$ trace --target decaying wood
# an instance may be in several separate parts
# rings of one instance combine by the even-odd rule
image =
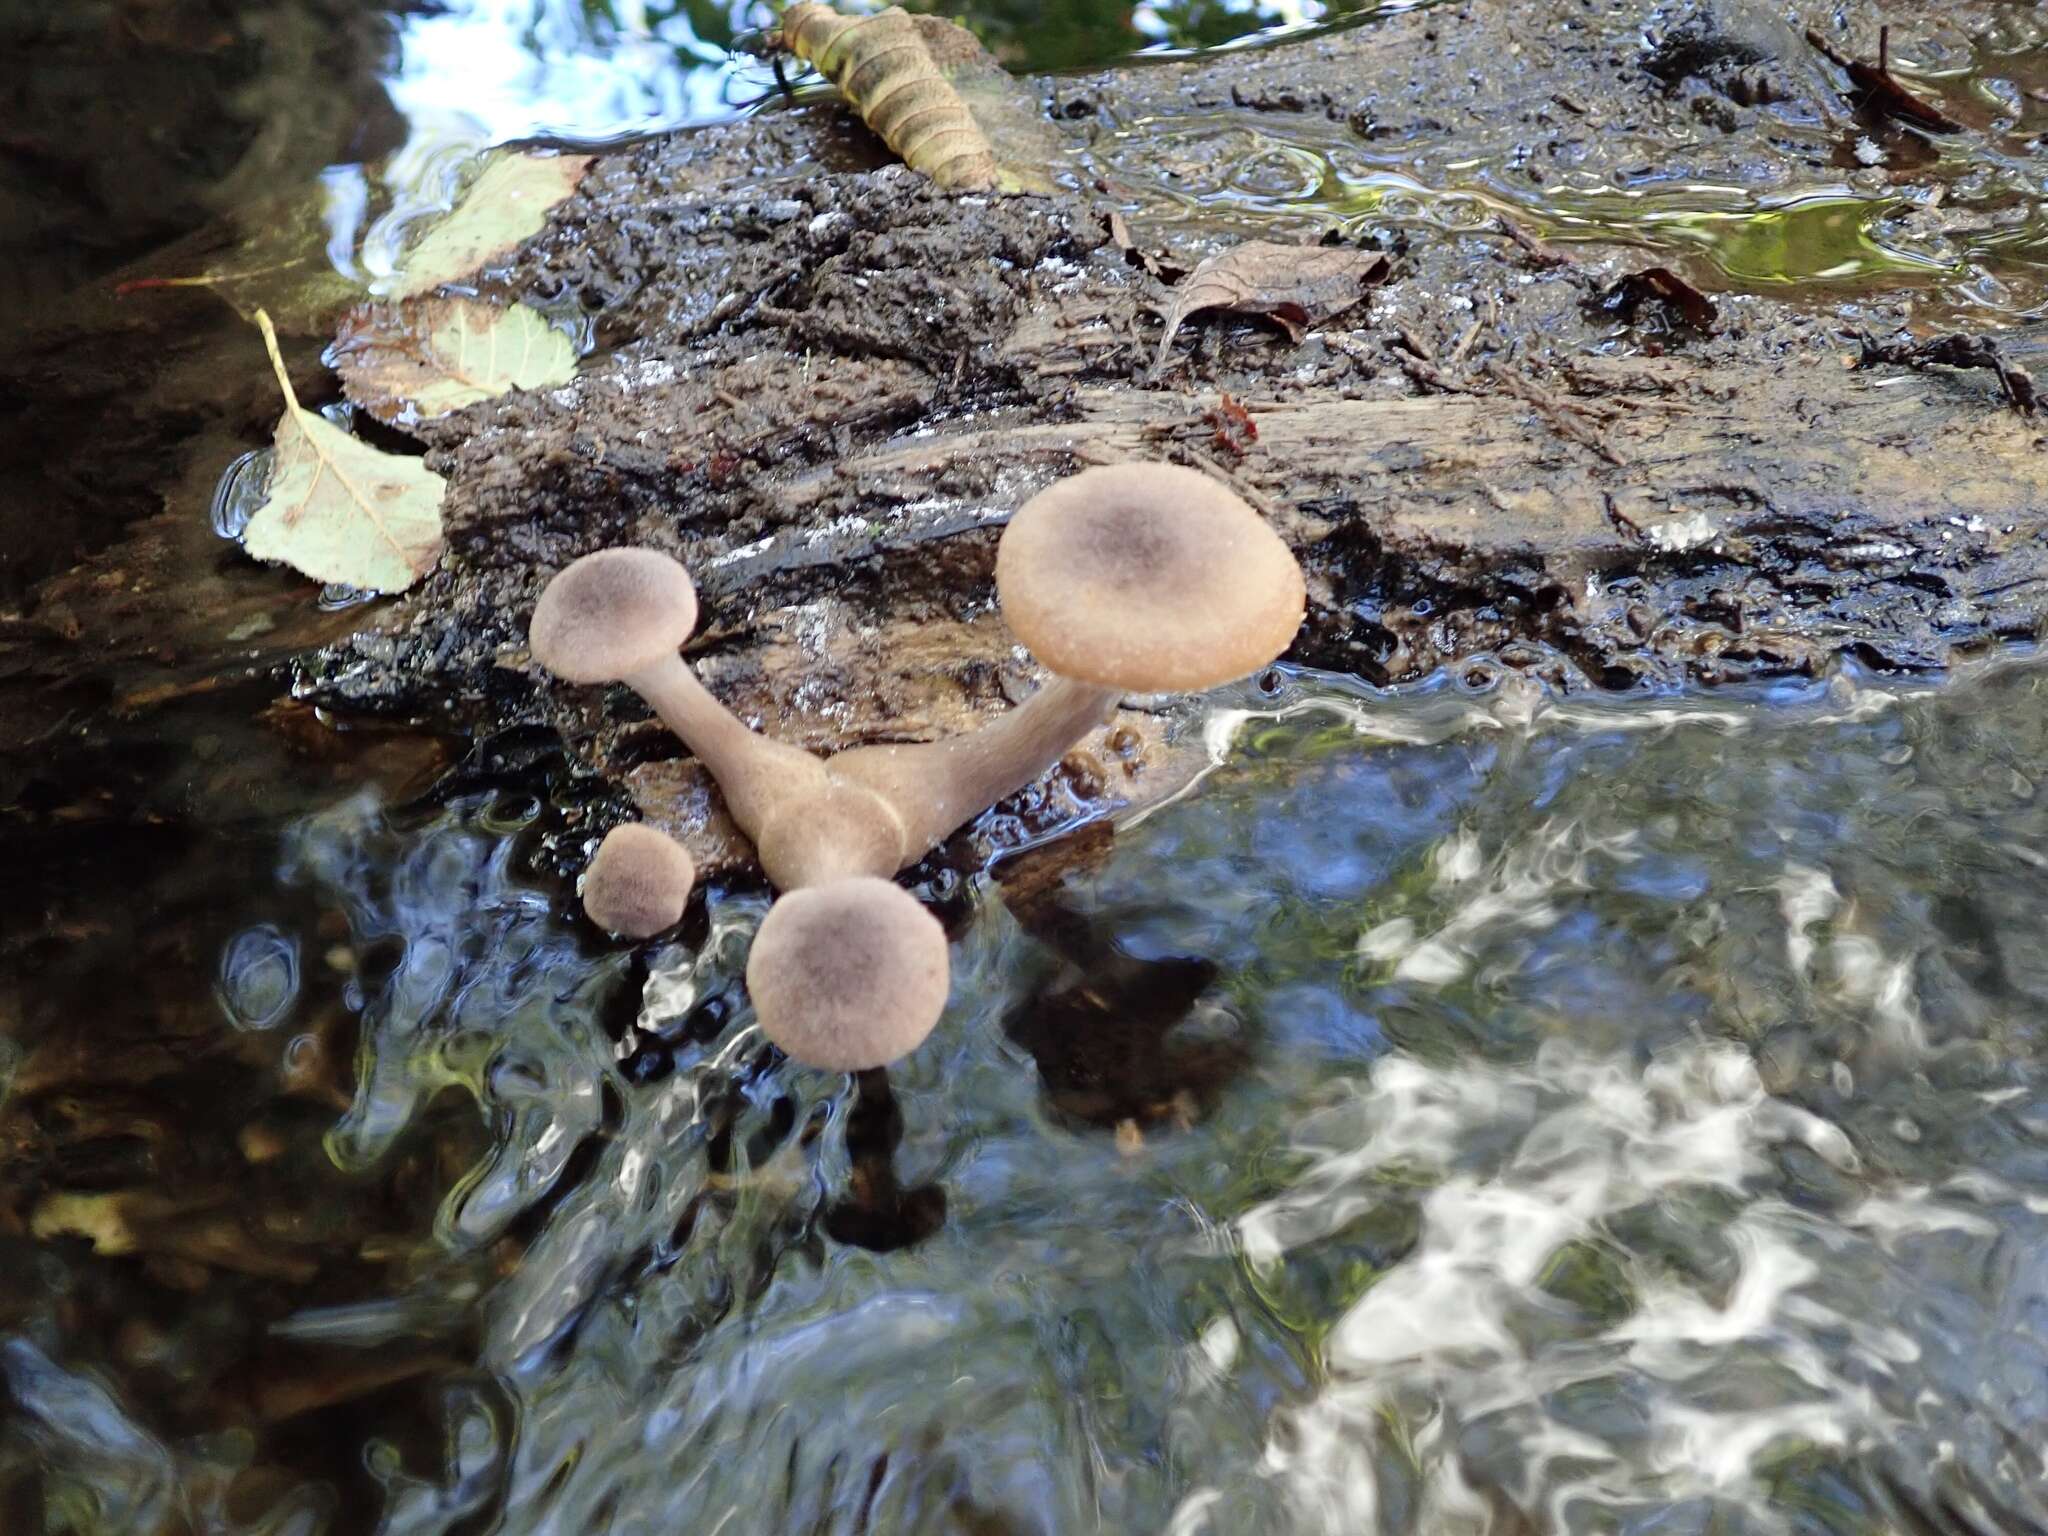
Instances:
[[[1221,100],[1254,122],[1269,102],[1286,134],[1393,157],[1423,186],[1462,186],[1477,159],[1519,165],[1531,147],[1583,178],[1625,175],[1657,141],[1664,174],[1705,184],[1807,185],[1812,165],[1783,149],[1770,110],[1831,122],[1837,89],[1794,30],[1665,56],[1626,14],[1476,0],[1450,24],[1422,9],[1298,48],[1052,84],[1066,190],[1041,197],[960,197],[852,142],[836,105],[656,140],[595,160],[579,188],[503,270],[494,300],[583,294],[604,342],[572,383],[476,403],[414,428],[448,485],[444,565],[404,600],[344,617],[353,632],[297,660],[295,687],[324,710],[567,745],[566,763],[602,774],[614,799],[689,834],[713,869],[741,858],[699,773],[628,692],[562,687],[525,654],[525,618],[550,572],[593,547],[649,542],[690,563],[706,610],[689,655],[710,688],[763,728],[818,750],[944,735],[1009,708],[1040,681],[995,614],[990,572],[1001,524],[1031,493],[1083,464],[1177,458],[1236,486],[1302,554],[1311,607],[1292,659],[1386,682],[1484,650],[1558,683],[1612,687],[1816,670],[1845,649],[1886,667],[1934,667],[2005,635],[2032,635],[2048,598],[2048,487],[2019,336],[1876,344],[1845,369],[1845,333],[1926,337],[1938,292],[1774,286],[1747,293],[1680,249],[1545,243],[1535,214],[1456,232],[1426,221],[1340,232],[1389,253],[1369,304],[1304,303],[1297,335],[1219,312],[1216,332],[1162,383],[1147,378],[1174,311],[1201,290],[1151,251],[1221,271],[1252,240],[1343,265],[1348,300],[1377,251],[1314,246],[1330,215],[1189,204]],[[1090,811],[1166,792],[1195,762],[1182,716],[1135,707],[1069,767],[974,832],[980,851],[1019,844]],[[43,651],[104,639],[89,569],[55,582],[0,629],[0,659],[36,677]],[[177,593],[121,593],[125,697],[173,700],[197,675],[146,659],[151,616],[173,619]],[[1876,17],[1795,0],[1796,24],[1875,30]],[[1633,313],[1600,297],[1644,268],[1667,271]],[[1102,132],[1108,120],[1148,123],[1146,135]],[[1698,133],[1702,102],[1727,129]]]

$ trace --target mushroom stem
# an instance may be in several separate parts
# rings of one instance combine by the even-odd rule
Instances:
[[[745,725],[705,689],[679,655],[671,652],[620,679],[647,701],[718,782],[730,814],[741,831],[756,842],[779,814],[799,808],[824,790],[829,780],[824,763],[809,752],[765,737]]]
[[[1055,676],[1026,702],[972,732],[928,743],[857,748],[832,757],[826,766],[832,778],[861,785],[875,792],[901,820],[903,863],[913,862],[972,817],[1033,781],[1090,731],[1109,719],[1121,695],[1118,690]]]

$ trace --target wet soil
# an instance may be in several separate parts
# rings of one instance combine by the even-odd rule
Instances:
[[[1557,178],[1626,198],[1707,185],[1762,199],[1829,180],[1897,199],[1892,219],[1952,220],[1936,190],[1996,167],[2045,126],[2031,96],[2005,110],[1953,89],[1938,98],[1960,126],[1937,140],[1887,116],[1793,26],[1761,6],[1679,3],[1652,17],[1568,0],[1423,8],[1287,47],[1046,82],[1044,102],[1066,145],[1057,196],[947,196],[896,164],[831,102],[646,142],[607,156],[490,288],[591,317],[598,347],[573,385],[477,405],[419,429],[432,467],[448,478],[448,557],[413,595],[344,616],[339,639],[293,655],[293,692],[326,711],[474,734],[494,763],[564,742],[592,781],[588,830],[637,808],[692,840],[714,870],[742,859],[702,777],[630,694],[556,686],[525,654],[525,619],[546,577],[582,552],[629,541],[673,550],[698,576],[706,615],[690,660],[743,716],[819,750],[960,730],[1030,691],[1035,671],[995,614],[990,574],[1001,523],[1039,487],[1086,464],[1144,457],[1187,462],[1240,489],[1298,550],[1311,576],[1310,617],[1289,659],[1390,682],[1450,663],[1528,670],[1558,685],[1620,688],[1814,670],[1842,651],[1884,668],[1928,668],[2040,624],[2048,486],[2020,326],[1986,344],[1988,317],[1920,272],[1745,286],[1715,261],[1514,211]],[[1261,209],[1173,196],[1223,150],[1185,127],[1210,114],[1282,138],[1337,137],[1428,186],[1460,184],[1474,221]],[[1388,281],[1300,342],[1252,318],[1197,315],[1154,367],[1175,270],[1250,234],[1363,243],[1391,256]],[[16,659],[109,625],[94,587],[122,586],[136,656],[194,630],[184,595],[148,594],[149,529],[40,587],[11,627]],[[1106,802],[1161,794],[1184,776],[1170,714],[1134,708],[1019,810],[1007,838]],[[1891,52],[1937,70],[1995,36],[2037,47],[2021,9],[1973,4],[1898,22]],[[1808,20],[1846,57],[1876,57],[1878,9],[1811,5]],[[322,378],[304,349],[294,359],[314,400]],[[189,677],[220,653],[178,654]]]

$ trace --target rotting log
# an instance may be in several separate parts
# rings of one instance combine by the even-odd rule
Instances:
[[[1249,216],[1240,198],[1191,209],[1161,188],[1215,173],[1219,122],[1382,164],[1444,189],[1472,162],[1569,166],[1578,184],[1623,179],[1655,143],[1665,177],[1777,194],[1833,179],[1830,136],[1863,133],[1835,68],[1778,19],[1732,3],[1667,6],[1651,35],[1627,14],[1471,0],[1291,47],[1053,83],[1046,92],[1081,191],[1042,197],[948,196],[890,164],[838,108],[818,107],[648,142],[605,158],[494,285],[507,296],[589,309],[603,346],[574,385],[475,405],[420,428],[448,490],[448,559],[421,588],[299,664],[300,691],[332,709],[443,723],[487,737],[539,726],[693,842],[708,869],[738,858],[699,774],[623,693],[556,686],[524,654],[524,619],[548,574],[593,547],[644,541],[682,556],[699,578],[706,618],[691,655],[710,687],[766,729],[819,750],[961,730],[1027,693],[1035,678],[992,610],[992,555],[1002,521],[1035,489],[1087,462],[1171,458],[1224,478],[1269,514],[1311,571],[1311,613],[1292,659],[1392,681],[1483,651],[1561,684],[1631,685],[1814,670],[1845,650],[1884,667],[1924,668],[2039,625],[2048,573],[2042,428],[1992,370],[1908,369],[1853,338],[1957,323],[1938,286],[1730,288],[1709,265],[1620,243],[1551,243],[1501,219],[1345,225],[1393,256],[1387,284],[1296,345],[1260,323],[1207,314],[1190,323],[1159,378],[1150,377],[1172,270],[1236,237],[1306,237],[1334,226],[1314,204]],[[1171,717],[1133,711],[1040,793],[1025,822],[1171,786]],[[1665,262],[1714,294],[1717,322],[1706,335],[1612,313],[1600,300],[1620,277]],[[18,628],[91,611],[75,578],[49,586]],[[1943,152],[2001,164],[2001,129],[1972,119]],[[1875,44],[1876,10],[1813,6],[1808,21]],[[1923,52],[1992,14],[1966,4],[1924,23]],[[1905,166],[1882,184],[1903,197],[1919,172]]]

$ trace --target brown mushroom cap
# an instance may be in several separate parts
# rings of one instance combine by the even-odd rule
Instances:
[[[1108,688],[1145,692],[1200,690],[1244,676],[1279,657],[1293,638],[1305,611],[1305,580],[1290,550],[1248,504],[1199,471],[1163,464],[1132,464],[1091,468],[1048,487],[1017,512],[1002,536],[995,570],[1002,611],[1012,631],[1051,671]]]
[[[636,939],[647,938],[675,924],[682,916],[696,875],[688,852],[666,834],[644,824],[626,823],[613,827],[605,836],[584,877],[581,896],[586,914],[602,929]]]
[[[906,890],[878,877],[857,876],[797,890],[778,898],[754,939],[747,963],[747,986],[765,1034],[793,1058],[826,1070],[853,1071],[884,1065],[910,1052],[925,1039],[943,1011],[949,988],[948,950],[943,927]]]
[[[596,552],[576,560],[552,579],[535,608],[529,631],[529,649],[546,669],[569,682],[582,683],[615,682],[664,657],[672,657],[695,627],[698,602],[686,568],[669,556],[650,549],[618,548]]]

